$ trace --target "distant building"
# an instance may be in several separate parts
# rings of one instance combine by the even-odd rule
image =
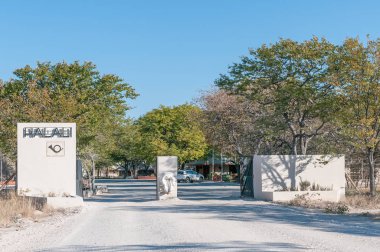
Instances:
[[[220,157],[215,156],[213,161],[212,155],[211,157],[207,157],[206,159],[201,159],[190,162],[186,164],[186,168],[187,167],[196,171],[201,174],[206,178],[209,178],[209,176],[212,172],[218,174],[222,173],[225,174],[229,174],[233,176],[239,175],[238,174],[239,168],[239,164],[233,160],[232,160],[228,158],[223,158],[222,163]]]

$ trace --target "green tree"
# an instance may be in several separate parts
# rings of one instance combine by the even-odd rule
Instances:
[[[96,70],[96,66],[90,62],[83,63],[75,62],[71,64],[63,62],[58,64],[44,63],[38,63],[35,68],[28,66],[18,69],[14,73],[15,77],[1,86],[0,93],[0,98],[6,109],[0,113],[1,130],[0,141],[1,147],[9,153],[14,155],[16,151],[16,122],[73,122],[77,124],[77,140],[79,152],[83,154],[88,148],[94,151],[100,156],[112,147],[111,135],[115,125],[122,124],[125,119],[125,114],[128,109],[127,99],[135,98],[137,94],[132,87],[116,75],[108,74],[102,75]]]
[[[216,86],[235,94],[241,94],[258,103],[267,116],[266,126],[272,129],[272,134],[276,134],[275,138],[288,146],[292,154],[306,154],[310,141],[316,137],[326,133],[327,125],[332,121],[339,107],[335,101],[334,85],[329,83],[330,69],[330,58],[336,54],[336,46],[323,39],[314,38],[300,43],[289,39],[282,39],[277,43],[269,45],[263,45],[255,50],[250,50],[250,56],[243,57],[241,62],[231,66],[228,75],[222,75],[216,82]]]
[[[335,84],[339,87],[340,99],[345,106],[345,110],[340,114],[341,124],[343,128],[343,132],[350,142],[356,149],[365,154],[368,160],[369,170],[370,192],[373,197],[376,193],[375,172],[375,156],[379,149],[380,141],[380,40],[368,40],[367,44],[363,44],[357,39],[350,39],[346,40],[339,50],[335,63],[336,65]]]
[[[204,134],[202,132],[198,118],[201,111],[199,108],[194,106],[185,104],[180,106],[168,107],[162,106],[149,112],[138,120],[137,124],[139,125],[142,136],[146,143],[145,154],[149,161],[152,162],[157,155],[177,155],[182,166],[188,161],[194,160],[203,157],[207,147]]]
[[[10,86],[5,86],[0,87],[0,108],[1,106],[0,115],[0,150],[15,162],[16,155],[16,134],[17,136],[16,128],[17,122],[25,122],[29,121],[33,122],[38,121],[44,121],[48,119],[45,112],[51,107],[51,99],[48,94],[47,90],[41,90],[34,85],[30,87],[27,93],[22,96],[17,93],[9,93]]]
[[[121,125],[115,129],[114,133],[115,145],[112,151],[111,155],[112,159],[125,169],[125,175],[127,175],[130,170],[133,176],[137,176],[137,171],[139,166],[148,164],[145,150],[147,146],[146,145],[147,142],[143,140],[139,127],[139,126],[129,119],[125,124]]]

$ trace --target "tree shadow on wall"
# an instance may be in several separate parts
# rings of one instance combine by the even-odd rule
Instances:
[[[330,155],[321,155],[321,157],[317,159],[314,158],[313,155],[278,155],[279,159],[279,162],[274,162],[270,163],[266,160],[262,158],[262,170],[267,177],[272,183],[275,187],[278,186],[282,188],[282,190],[296,189],[297,187],[296,177],[303,172],[312,164],[316,167],[321,164],[326,164],[338,156]],[[272,167],[278,167],[276,166],[285,167],[281,170],[286,172],[284,173]],[[290,188],[288,188],[286,181],[290,179]],[[286,174],[286,176],[283,175]]]

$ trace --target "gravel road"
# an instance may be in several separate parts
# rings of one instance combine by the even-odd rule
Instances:
[[[179,200],[155,202],[155,182],[146,182],[121,180],[103,181],[110,189],[109,193],[88,200],[81,213],[58,219],[52,218],[19,231],[9,230],[0,232],[0,251],[165,251],[332,251],[380,251],[380,222],[365,217],[353,216],[329,215],[316,211],[278,205],[265,202],[239,199],[239,188],[236,184],[207,182],[200,184],[179,184]]]

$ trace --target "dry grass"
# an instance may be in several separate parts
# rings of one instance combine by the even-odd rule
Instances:
[[[346,196],[345,203],[349,206],[353,208],[360,209],[371,209],[369,210],[379,209],[380,211],[380,195],[379,193],[374,197],[372,197],[367,194],[363,194],[349,195]]]
[[[30,199],[23,197],[18,197],[13,193],[9,193],[0,197],[0,227],[7,227],[15,223],[19,222],[21,218],[32,218],[32,219],[36,218],[36,209],[33,205]]]
[[[346,195],[346,199],[344,201],[337,203],[318,200],[313,200],[309,197],[305,195],[297,197],[293,200],[292,200],[287,203],[288,205],[297,206],[314,209],[321,209],[328,213],[334,213],[343,214],[349,212],[354,212],[358,213],[363,212],[374,210],[380,210],[380,192],[374,197],[369,196],[368,194],[363,193],[361,194],[350,194]],[[375,213],[371,215],[378,215],[378,213]]]
[[[289,205],[294,206],[298,206],[306,208],[315,209],[320,209],[324,210],[324,212],[328,213],[332,213],[343,214],[349,212],[349,209],[347,205],[343,202],[336,203],[332,202],[325,201],[319,200],[314,200],[309,197],[311,196],[303,195],[299,196],[292,200],[287,203]]]
[[[32,222],[38,222],[42,219],[51,216],[55,215],[66,216],[78,213],[81,211],[81,208],[54,208],[47,206],[45,201],[31,197],[16,196],[14,192],[7,193],[1,192],[0,197],[0,228],[9,227],[15,226],[16,228],[23,227],[28,224]]]
[[[1,208],[0,209],[0,225],[4,227],[4,226],[8,226],[13,222],[15,222],[22,217],[34,217],[34,213],[35,209],[30,201],[31,200],[27,200],[22,197],[18,197],[13,194],[9,194],[4,196],[4,197],[0,199]]]

